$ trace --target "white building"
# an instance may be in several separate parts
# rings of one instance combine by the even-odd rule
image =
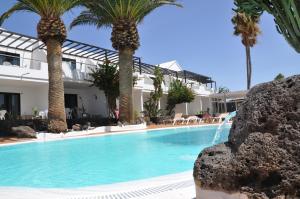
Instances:
[[[244,101],[248,92],[249,91],[243,90],[241,91],[235,91],[224,93],[214,93],[210,95],[210,100],[212,103],[212,113],[223,113],[237,111],[240,107]]]
[[[48,74],[45,45],[36,38],[0,29],[0,110],[4,109],[13,114],[26,118],[32,117],[34,109],[41,111],[48,109]],[[90,87],[90,83],[88,82],[90,69],[95,67],[107,57],[111,62],[118,63],[118,53],[113,51],[71,40],[66,40],[63,46],[63,72],[65,91],[65,102],[66,108],[78,108],[79,113],[84,111],[90,115],[107,117],[106,101],[103,92],[96,88]],[[162,109],[166,107],[166,98],[170,81],[175,78],[179,78],[192,88],[196,94],[195,100],[189,104],[181,104],[176,107],[176,112],[181,112],[185,114],[193,114],[211,107],[208,96],[214,92],[213,83],[215,87],[215,82],[208,77],[183,70],[176,61],[164,63],[159,65],[162,69],[165,75],[165,84],[163,85],[164,95],[160,101],[160,105]],[[156,66],[142,63],[140,58],[134,57],[134,75],[139,77],[134,90],[134,109],[139,114],[143,109],[143,102],[147,100],[149,94],[153,89],[151,77]]]

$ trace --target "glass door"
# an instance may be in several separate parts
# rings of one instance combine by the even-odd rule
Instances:
[[[5,110],[14,118],[20,115],[20,94],[12,93],[0,93],[0,110]]]

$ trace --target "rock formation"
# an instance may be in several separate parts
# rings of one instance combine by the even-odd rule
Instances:
[[[17,137],[22,138],[36,138],[36,133],[31,127],[27,126],[20,126],[16,127],[12,127],[12,130],[11,130],[13,134],[15,134]]]
[[[195,163],[194,170],[194,177],[195,181],[202,189],[218,191],[223,191],[229,193],[238,192],[247,194],[249,198],[300,198],[300,74],[283,80],[266,83],[256,86],[250,90],[245,101],[239,110],[231,128],[228,142],[204,150],[199,156]]]

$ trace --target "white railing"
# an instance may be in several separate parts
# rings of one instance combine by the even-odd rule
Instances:
[[[48,81],[48,64],[40,60],[32,59],[21,57],[12,56],[3,54],[0,53],[0,56],[19,59],[19,65],[14,65],[12,62],[4,61],[2,65],[0,63],[0,76],[4,76],[8,78],[32,79]],[[91,68],[96,67],[96,65],[81,63],[76,62],[76,69],[72,68],[68,63],[63,63],[62,67],[63,71],[63,76],[66,81],[84,81],[90,78],[89,73]]]
[[[20,65],[14,65],[10,63],[6,63],[0,66],[0,76],[6,76],[7,78],[30,79],[38,81],[48,81],[48,64],[45,62],[40,60],[32,59],[21,57],[16,57],[8,55],[4,55],[0,53],[0,55],[5,56],[12,58],[18,58]],[[76,67],[72,66],[73,65],[67,62],[63,62],[62,66],[63,72],[63,77],[65,81],[85,81],[91,79],[90,75],[91,69],[97,67],[96,65],[79,62],[76,62]],[[138,77],[135,87],[141,89],[152,91],[154,90],[153,81],[148,74],[143,74],[135,73]],[[210,94],[214,90],[207,87],[203,84],[199,84],[198,82],[190,82],[186,84],[197,94]],[[163,91],[166,92],[168,91],[170,82],[173,80],[169,76],[165,76],[165,83],[163,86]]]
[[[144,75],[138,78],[140,79],[138,80],[136,85],[134,86],[137,88],[142,88],[146,90],[152,91],[154,90],[153,81],[149,76],[150,75]],[[213,89],[208,87],[207,86],[203,84],[199,84],[198,82],[194,82],[192,83],[193,84],[189,83],[186,85],[193,90],[196,94],[211,94],[212,91],[213,93]],[[172,81],[169,77],[165,77],[165,84],[162,85],[162,88],[164,92],[167,92],[169,90],[170,82]]]

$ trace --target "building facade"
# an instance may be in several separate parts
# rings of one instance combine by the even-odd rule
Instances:
[[[5,110],[12,115],[27,119],[32,118],[33,112],[46,111],[48,108],[48,69],[45,45],[36,38],[0,29],[0,110]],[[86,114],[93,116],[107,117],[108,112],[104,93],[96,88],[90,86],[89,77],[92,68],[97,67],[107,58],[114,63],[118,64],[118,53],[114,51],[75,41],[67,40],[63,45],[63,75],[65,91],[65,106],[69,109],[76,109],[79,115]],[[163,86],[164,94],[160,102],[161,109],[166,108],[168,88],[172,80],[176,79],[180,79],[193,89],[196,95],[195,100],[189,104],[181,104],[176,107],[176,112],[181,112],[185,114],[195,114],[200,111],[205,111],[212,106],[209,99],[210,94],[214,93],[215,87],[215,82],[209,77],[183,70],[179,64],[175,61],[165,63],[158,65],[143,64],[140,58],[134,57],[134,76],[137,76],[137,83],[134,88],[134,111],[140,115],[143,110],[143,103],[148,99],[150,92],[154,89],[152,80],[154,68],[158,66],[162,69],[165,79]]]

